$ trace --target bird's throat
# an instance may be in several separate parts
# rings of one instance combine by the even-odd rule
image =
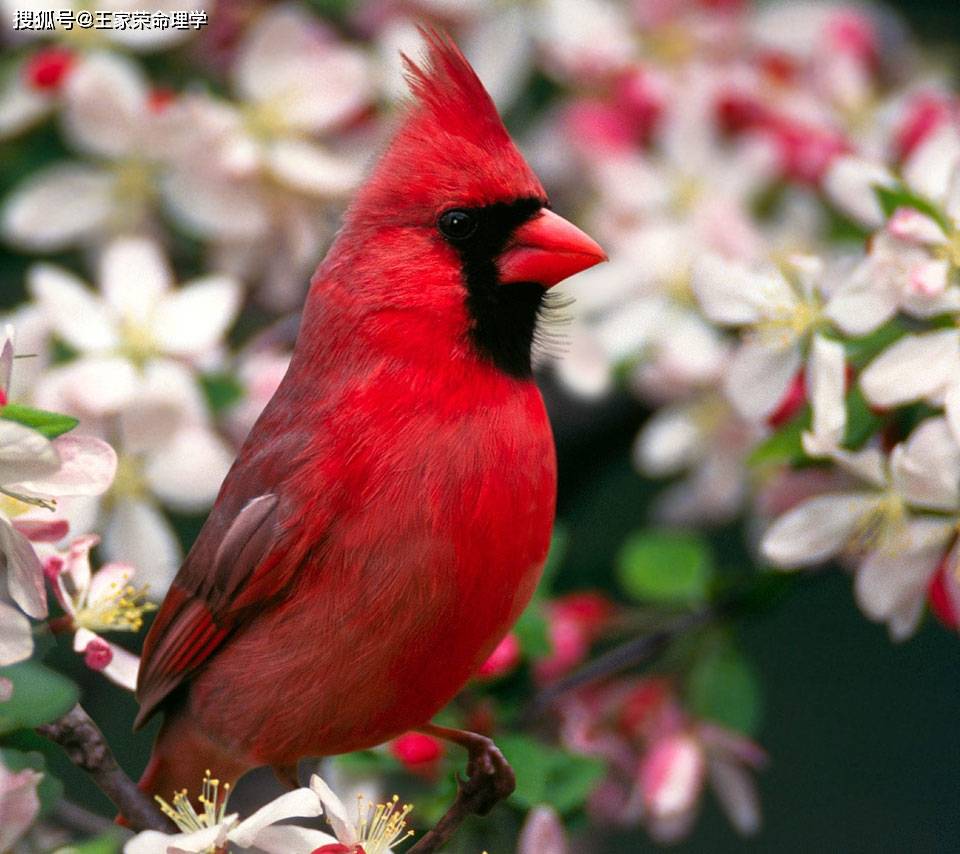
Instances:
[[[493,282],[475,280],[471,286],[469,270],[467,274],[468,293],[466,303],[470,318],[469,337],[472,345],[481,357],[493,362],[496,367],[511,376],[519,378],[532,377],[531,355],[539,317],[544,297],[544,290],[538,283],[516,283],[506,286],[497,284],[495,268],[492,274]]]

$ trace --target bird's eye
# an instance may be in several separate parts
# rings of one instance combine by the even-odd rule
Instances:
[[[479,224],[478,217],[475,213],[461,209],[452,209],[441,214],[438,220],[438,227],[443,236],[449,240],[457,242],[465,240],[473,235]]]

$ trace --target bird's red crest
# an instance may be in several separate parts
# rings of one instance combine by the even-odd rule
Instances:
[[[424,216],[434,217],[439,209],[454,204],[479,205],[519,198],[546,198],[541,184],[514,145],[488,93],[465,57],[449,38],[433,30],[420,29],[428,49],[424,61],[417,63],[405,56],[406,71],[413,99],[393,140],[372,177],[358,197],[352,211],[362,210],[364,223],[389,221],[391,211],[408,214],[413,207],[422,209]]]

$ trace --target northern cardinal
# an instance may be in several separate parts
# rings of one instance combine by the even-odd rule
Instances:
[[[594,240],[550,210],[543,187],[515,147],[475,72],[448,37],[426,32],[427,60],[421,67],[405,59],[414,98],[388,149],[350,207],[332,248],[313,277],[290,370],[247,439],[145,642],[138,688],[138,728],[160,709],[166,714],[140,788],[165,797],[198,785],[206,769],[231,782],[253,766],[272,765],[282,779],[292,781],[297,760],[369,748],[418,727],[480,751],[486,740],[429,725],[430,718],[467,682],[516,620],[533,592],[548,550],[555,511],[556,470],[551,428],[531,370],[531,347],[546,288],[606,258]]]

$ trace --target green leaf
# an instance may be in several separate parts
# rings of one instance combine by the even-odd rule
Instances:
[[[244,394],[244,388],[236,378],[226,373],[203,374],[200,379],[209,407],[215,414],[219,413],[243,398]]]
[[[74,429],[80,423],[77,419],[70,416],[32,408],[15,404],[8,404],[0,408],[0,417],[20,424],[35,430],[49,439],[53,439]]]
[[[563,751],[522,735],[514,734],[505,734],[497,737],[497,743],[515,771],[518,786],[511,797],[512,802],[525,809],[548,802],[561,812],[569,812],[580,807],[605,771],[603,763],[598,760],[572,756]]]
[[[809,429],[811,424],[811,411],[809,405],[805,405],[801,412],[753,449],[748,458],[748,463],[753,466],[791,464],[801,462],[804,458],[802,439],[803,432]]]
[[[0,704],[0,734],[23,728],[32,728],[55,719],[68,711],[77,701],[77,688],[69,679],[42,665],[32,661],[26,661],[0,669],[0,675],[13,681],[13,693],[11,699]]]
[[[113,833],[109,831],[94,839],[68,845],[54,850],[51,854],[116,854],[120,852],[123,841],[123,837],[119,832]]]
[[[907,207],[917,210],[935,220],[947,234],[950,229],[950,225],[943,212],[926,198],[914,193],[903,185],[895,187],[874,186],[874,189],[882,209],[886,217],[890,217],[899,208]]]
[[[567,552],[569,543],[569,535],[565,528],[557,524],[554,529],[548,554],[537,590],[536,595],[543,597],[550,593],[553,580]]]
[[[552,769],[549,781],[549,796],[551,805],[560,813],[567,813],[580,808],[607,771],[605,765],[601,760],[564,754],[563,762],[557,762]]]
[[[497,738],[497,744],[512,767],[516,775],[517,785],[511,799],[520,806],[529,808],[548,800],[547,780],[553,763],[552,748],[528,737],[515,734],[505,734]]]
[[[710,719],[746,734],[754,734],[760,719],[760,688],[754,669],[733,644],[727,638],[718,638],[709,645],[691,670],[687,683],[687,695],[691,710],[699,716]]]
[[[859,386],[854,386],[846,397],[847,423],[845,433],[842,444],[847,448],[857,450],[865,444],[883,424],[883,419],[878,416],[871,410],[865,397]]]
[[[528,657],[541,657],[549,655],[552,648],[548,634],[548,625],[542,610],[542,605],[540,599],[533,599],[515,624],[514,630],[518,638],[523,654]]]
[[[676,532],[642,532],[630,536],[622,548],[618,561],[618,577],[625,592],[634,600],[684,604],[706,599],[714,569],[711,551],[702,539],[692,534]]]
[[[893,319],[867,335],[844,342],[845,352],[847,360],[852,366],[858,369],[863,367],[876,356],[908,332],[899,320]]]
[[[47,771],[45,757],[41,753],[34,751],[25,752],[8,748],[0,748],[0,759],[5,767],[14,772],[29,768],[44,774],[37,787],[37,793],[40,804],[40,816],[46,815],[62,797],[63,791],[62,783]]]

